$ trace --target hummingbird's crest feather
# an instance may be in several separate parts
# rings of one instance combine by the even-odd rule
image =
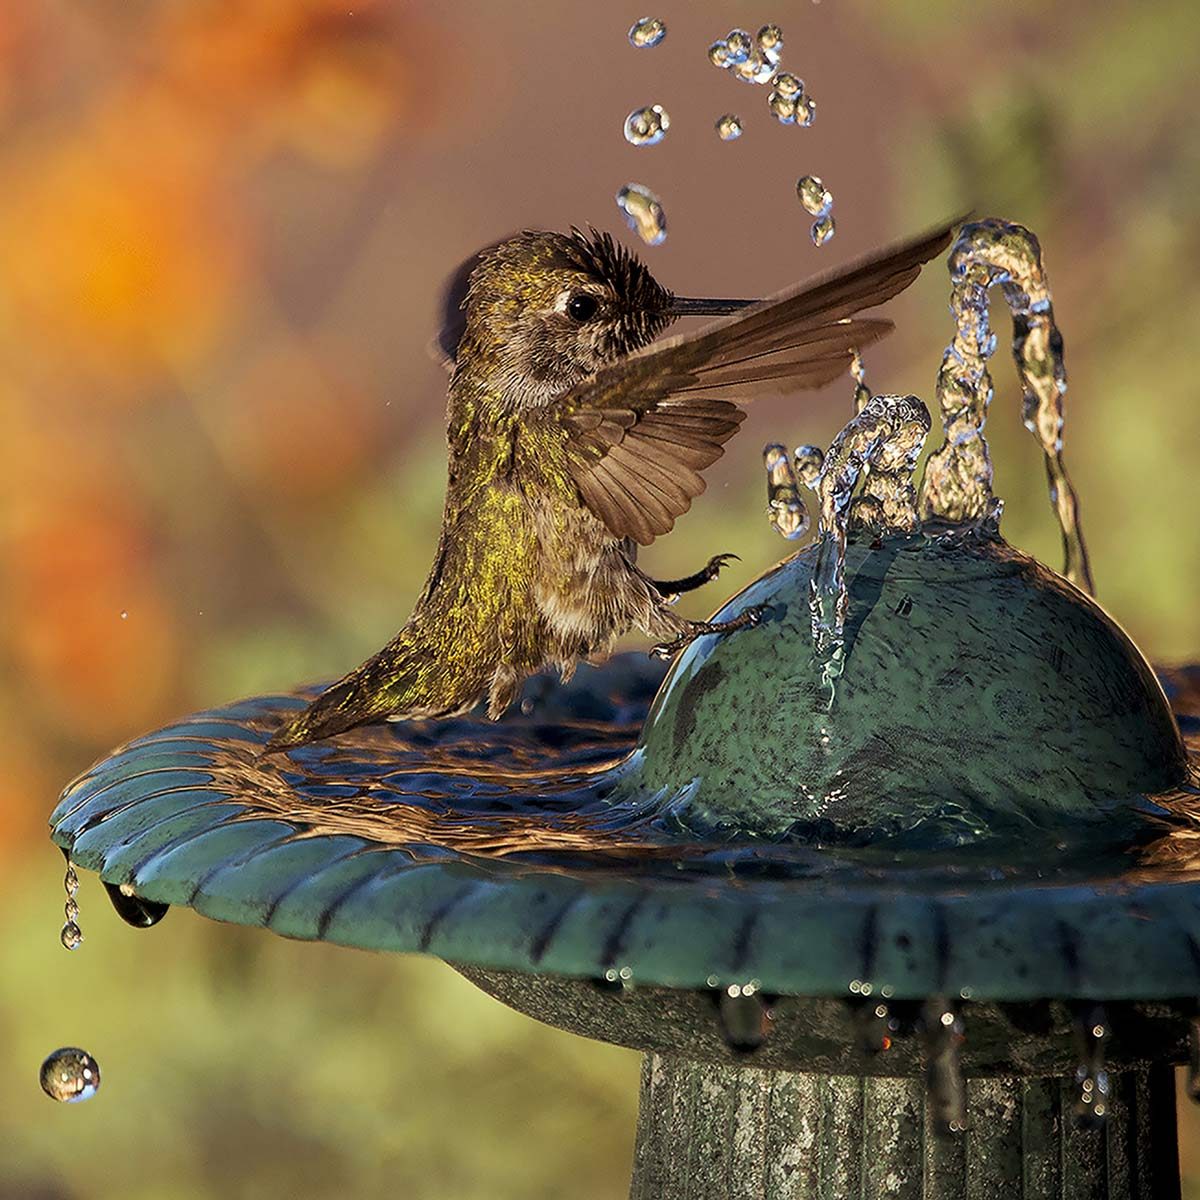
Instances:
[[[924,263],[946,248],[957,222],[829,272],[697,334],[659,343],[600,370],[595,376],[569,390],[538,418],[565,426],[569,468],[585,505],[602,520],[613,535],[647,544],[668,531],[705,487],[698,472],[716,460],[745,414],[725,396],[748,399],[767,390],[790,391],[823,386],[848,369],[851,355],[891,331],[892,323],[881,319],[855,319],[854,314],[892,298],[914,281]]]

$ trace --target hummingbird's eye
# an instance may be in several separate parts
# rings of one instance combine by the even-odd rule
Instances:
[[[572,320],[581,323],[586,322],[596,315],[599,308],[599,301],[597,297],[589,293],[577,293],[568,300],[565,310]]]

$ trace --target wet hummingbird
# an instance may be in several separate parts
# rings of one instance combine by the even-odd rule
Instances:
[[[497,720],[515,699],[525,678],[550,664],[568,679],[578,661],[603,659],[619,636],[636,629],[661,642],[657,652],[668,656],[695,638],[757,622],[756,609],[724,624],[684,619],[671,606],[672,597],[714,579],[729,555],[718,555],[693,576],[657,581],[637,566],[636,549],[667,533],[705,487],[701,472],[718,458],[745,415],[737,404],[761,394],[821,387],[848,369],[853,354],[892,330],[891,321],[856,315],[897,295],[949,241],[953,224],[873,254],[765,301],[681,298],[660,284],[638,258],[603,232],[525,232],[472,256],[446,290],[446,321],[439,341],[451,372],[447,412],[448,480],[440,539],[428,578],[408,622],[386,646],[322,693],[270,740],[268,751],[297,746],[377,720],[445,717],[470,710],[486,698],[488,716]],[[725,319],[692,335],[650,344],[678,316],[724,315]]]

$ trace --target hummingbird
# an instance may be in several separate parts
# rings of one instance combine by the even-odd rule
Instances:
[[[666,581],[653,579],[637,565],[637,549],[667,533],[705,487],[703,476],[746,415],[738,404],[763,393],[818,388],[849,369],[853,355],[894,328],[888,319],[857,315],[902,292],[949,242],[953,224],[877,252],[764,301],[678,297],[657,281],[641,260],[606,233],[527,231],[486,249],[466,262],[447,289],[440,345],[450,371],[447,411],[448,477],[440,538],[427,580],[408,621],[386,646],[324,691],[270,739],[267,753],[297,747],[373,721],[448,717],[471,710],[486,699],[488,717],[498,720],[516,698],[526,677],[550,665],[568,680],[580,660],[601,662],[619,636],[636,629],[659,641],[656,653],[667,658],[699,636],[730,633],[762,618],[755,608],[726,623],[684,619],[671,606],[676,596],[713,580],[732,555],[717,555],[692,576]],[[726,318],[688,336],[654,342],[676,317],[706,315]]]

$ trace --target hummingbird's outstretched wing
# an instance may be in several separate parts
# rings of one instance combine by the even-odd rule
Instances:
[[[893,325],[887,320],[855,318],[854,314],[890,299],[915,280],[923,264],[946,248],[957,222],[820,276],[695,335],[661,342],[610,366],[548,406],[542,420],[561,423],[568,448],[568,465],[583,502],[619,538],[632,538],[645,546],[668,531],[706,486],[699,472],[716,460],[745,415],[729,397],[747,399],[764,392],[817,388],[847,370],[851,354],[888,333]]]

